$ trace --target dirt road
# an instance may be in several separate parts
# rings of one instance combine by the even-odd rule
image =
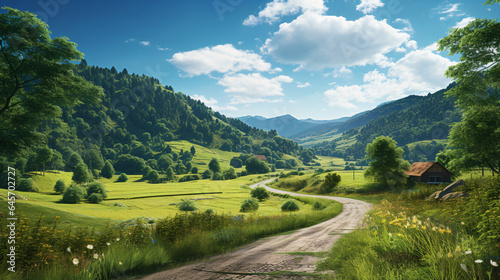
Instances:
[[[179,279],[193,280],[204,279],[243,279],[247,280],[262,279],[307,279],[307,276],[303,276],[291,274],[274,276],[258,274],[282,271],[297,272],[307,272],[311,273],[315,271],[315,263],[319,261],[318,257],[311,255],[285,254],[295,252],[327,252],[343,233],[347,233],[354,230],[369,209],[371,204],[357,200],[346,198],[299,194],[292,193],[271,188],[264,185],[275,179],[269,179],[253,185],[250,187],[264,186],[270,191],[277,193],[287,193],[294,196],[302,196],[319,197],[336,200],[344,204],[342,213],[328,221],[284,235],[270,237],[262,239],[230,253],[214,257],[208,260],[145,276],[139,279],[166,279],[170,280]]]

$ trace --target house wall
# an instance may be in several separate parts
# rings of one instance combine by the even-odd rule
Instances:
[[[420,181],[423,182],[431,182],[430,176],[431,177],[440,177],[442,178],[441,182],[451,182],[451,177],[449,172],[431,172],[429,171],[422,174]]]

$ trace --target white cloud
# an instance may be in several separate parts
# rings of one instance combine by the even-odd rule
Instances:
[[[209,74],[213,72],[226,73],[234,73],[244,70],[271,71],[271,64],[264,61],[261,56],[250,51],[240,50],[235,48],[230,44],[225,45],[219,45],[212,47],[206,47],[201,49],[185,52],[181,52],[174,54],[172,58],[168,60],[178,68],[186,72],[188,75],[193,76],[205,74]]]
[[[405,46],[410,49],[417,49],[418,47],[418,45],[416,41],[415,40],[411,40],[406,42],[405,41]]]
[[[430,45],[424,48],[423,50],[427,51],[436,52],[438,51],[438,46],[437,42],[435,42]]]
[[[361,0],[361,3],[356,6],[356,10],[363,12],[365,14],[371,13],[373,11],[380,7],[382,7],[385,5],[379,0]]]
[[[192,96],[193,99],[198,100],[204,103],[206,106],[211,108],[216,111],[236,111],[239,109],[237,108],[229,105],[220,107],[222,106],[215,105],[219,102],[216,99],[212,98],[207,99],[205,96],[196,94]]]
[[[320,70],[327,67],[334,68],[345,66],[363,65],[375,63],[381,59],[381,55],[398,47],[409,39],[409,35],[390,26],[385,20],[379,21],[369,14],[355,21],[348,21],[343,17],[329,16],[307,13],[288,23],[283,23],[270,39],[267,39],[261,50],[264,54],[269,54],[281,63],[301,65],[299,69],[306,68],[314,70]]]
[[[275,22],[279,21],[282,16],[297,14],[297,13],[302,12],[302,13],[309,12],[323,14],[327,9],[323,0],[274,0],[271,2],[267,3],[264,9],[259,12],[258,16],[251,15],[243,21],[243,25],[252,26],[264,22],[271,24]]]
[[[410,22],[408,19],[397,18],[394,22],[397,23],[401,23],[405,25],[406,26],[402,29],[400,30],[402,31],[410,33],[413,33],[414,31]]]
[[[421,94],[436,91],[447,86],[451,81],[444,76],[445,70],[454,63],[447,59],[428,50],[416,50],[407,54],[398,61],[390,66],[387,75],[375,70],[365,73],[362,85],[338,86],[333,89],[327,90],[324,94],[329,105],[333,107],[339,107],[351,109],[356,107],[355,103],[359,102],[364,103],[369,103],[382,100],[392,100],[403,97],[410,94]]]
[[[447,5],[446,5],[444,9],[443,10],[438,12],[438,13],[443,14],[449,14],[460,11],[459,10],[458,8],[460,4],[461,3],[451,3]]]
[[[300,88],[305,88],[310,86],[312,85],[308,82],[304,83],[297,82],[297,87]]]
[[[166,51],[170,49],[166,47],[164,48],[158,46],[157,49],[157,50],[162,51]]]
[[[280,96],[284,96],[282,85],[282,83],[289,83],[293,82],[293,79],[287,76],[281,75],[270,79],[263,76],[259,73],[245,74],[240,74],[233,75],[227,74],[217,82],[220,85],[227,88],[223,91],[231,95],[231,104],[234,104],[264,102],[276,102],[276,99],[268,99],[271,97]]]
[[[137,40],[133,38],[131,38],[124,41],[127,43],[134,42]]]
[[[139,44],[143,46],[149,46],[150,44],[150,42],[148,41],[140,41]]]
[[[466,26],[471,22],[475,20],[475,18],[473,17],[467,17],[463,19],[459,22],[458,21],[454,27],[455,28],[462,28]]]

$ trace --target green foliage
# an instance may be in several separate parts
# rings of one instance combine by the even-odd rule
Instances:
[[[243,164],[242,160],[238,157],[233,157],[230,162],[230,166],[231,166],[235,168],[240,168],[244,165]]]
[[[191,170],[192,175],[193,174],[197,174],[198,172],[198,168],[197,167],[193,167]]]
[[[221,172],[221,168],[219,163],[217,159],[216,158],[212,158],[212,160],[210,161],[208,166],[211,171],[215,173],[217,172]]]
[[[250,157],[252,158],[247,159],[245,163],[245,167],[248,174],[262,174],[269,173],[270,171],[269,167],[267,165],[264,161],[262,161],[255,157]]]
[[[87,200],[92,203],[97,203],[95,204],[102,202],[104,198],[103,197],[100,193],[93,193],[89,196],[88,196]]]
[[[266,189],[267,188],[261,187],[257,187],[251,190],[251,197],[253,197],[259,200],[260,202],[269,198],[269,194]]]
[[[73,173],[72,180],[78,184],[81,184],[89,182],[91,180],[91,176],[86,165],[83,163],[79,163],[75,168],[75,169]]]
[[[118,178],[117,177],[117,182],[125,182],[129,179],[128,178],[127,174],[123,173],[122,172]]]
[[[16,189],[21,191],[32,192],[36,192],[38,191],[34,184],[33,180],[30,178],[26,179],[21,179],[17,185]]]
[[[107,198],[107,195],[104,184],[97,182],[93,182],[95,183],[90,183],[87,187],[87,197],[89,197],[93,194],[96,193],[100,195],[101,195],[102,198]]]
[[[198,180],[201,178],[197,175],[188,175],[181,177],[179,180],[179,182],[184,182]]]
[[[181,201],[177,206],[180,211],[194,211],[198,209],[194,202],[188,199],[181,199]]]
[[[378,183],[383,184],[385,188],[398,186],[402,186],[406,180],[406,174],[403,172],[409,170],[410,164],[402,159],[403,150],[397,147],[397,143],[392,138],[384,136],[379,136],[372,143],[367,145],[366,152],[368,159],[372,160],[365,172],[365,176],[374,178]]]
[[[295,201],[296,200],[287,200],[281,207],[282,211],[285,212],[291,212],[300,210],[299,206],[298,205]]]
[[[238,177],[234,169],[232,168],[229,169],[224,171],[223,174],[224,179],[227,180],[236,179]]]
[[[209,170],[207,170],[203,172],[202,177],[204,179],[208,179],[212,178],[213,174],[213,172]]]
[[[104,166],[101,171],[101,175],[105,178],[111,179],[115,172],[115,171],[113,166],[111,162],[108,160],[107,160],[104,165]]]
[[[62,203],[75,204],[83,200],[85,195],[84,192],[84,188],[81,187],[77,185],[70,185],[65,191],[64,193],[61,201]]]
[[[259,205],[258,201],[254,198],[250,198],[242,202],[240,210],[240,212],[250,212],[257,211],[259,207]]]
[[[63,180],[61,179],[57,181],[54,187],[54,191],[59,194],[65,193],[64,192],[66,188],[66,186]]]
[[[0,13],[0,36],[2,55],[0,59],[0,81],[2,85],[0,92],[0,144],[1,148],[0,154],[18,154],[25,148],[42,142],[43,135],[35,131],[42,121],[56,117],[62,112],[60,106],[72,106],[80,100],[96,103],[102,95],[102,89],[73,74],[73,62],[81,59],[84,55],[76,49],[76,44],[71,42],[65,37],[50,38],[48,25],[42,21],[34,14],[4,7],[5,13]]]
[[[212,180],[224,180],[224,175],[223,177],[222,173],[218,172],[214,172],[216,173],[213,173]]]
[[[322,203],[318,201],[317,201],[313,204],[313,208],[311,209],[316,210],[322,210],[327,207]]]
[[[337,187],[341,180],[341,176],[336,173],[330,173],[325,176],[325,179],[323,183],[320,188],[320,193],[329,193],[331,192]]]
[[[168,167],[166,171],[166,177],[168,181],[170,181],[174,179],[175,178],[175,174],[172,167]]]
[[[147,177],[150,183],[159,183],[160,181],[160,177],[159,173],[155,170],[151,170],[148,174]]]

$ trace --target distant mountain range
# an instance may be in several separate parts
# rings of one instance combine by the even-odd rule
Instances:
[[[277,130],[278,134],[283,137],[290,138],[294,135],[297,135],[305,131],[314,130],[314,128],[324,125],[331,124],[337,124],[342,123],[350,119],[350,117],[345,117],[337,119],[331,120],[322,120],[304,119],[300,120],[288,114],[286,115],[280,116],[272,118],[267,118],[260,116],[245,116],[236,118],[247,124],[256,128],[261,129],[268,131],[273,129]]]
[[[442,121],[443,117],[443,112],[454,110],[453,101],[445,98],[444,93],[455,85],[451,83],[447,88],[426,96],[411,95],[398,100],[383,103],[371,110],[362,112],[350,117],[345,117],[332,120],[315,120],[309,119],[303,120],[299,120],[290,115],[286,115],[272,118],[267,118],[259,116],[248,116],[237,118],[245,123],[260,129],[267,130],[276,129],[280,136],[289,138],[303,145],[308,146],[324,141],[331,140],[339,137],[345,132],[352,129],[359,129],[369,124],[370,128],[375,126],[389,133],[392,129],[383,127],[381,123],[385,123],[391,127],[399,127],[399,124],[394,123],[390,120],[401,119],[398,114],[408,115],[417,112],[423,112],[427,108],[433,107],[439,115],[437,118],[431,119],[428,113],[418,117],[420,121],[423,118],[428,119],[428,123],[432,123]],[[414,122],[416,121],[405,117],[404,122]],[[356,130],[353,134],[358,134]]]

